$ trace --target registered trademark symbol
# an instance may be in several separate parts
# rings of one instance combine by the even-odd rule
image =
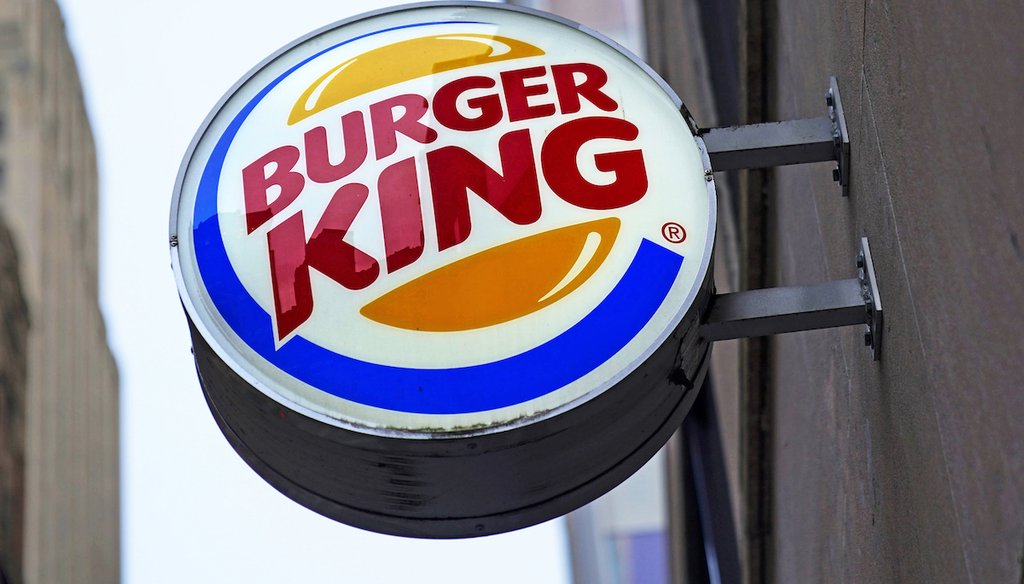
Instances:
[[[663,225],[662,232],[663,237],[670,243],[682,243],[686,238],[686,231],[680,224],[673,222],[668,222]]]

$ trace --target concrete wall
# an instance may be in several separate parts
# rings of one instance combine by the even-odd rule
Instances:
[[[853,170],[851,196],[843,200],[824,166],[777,169],[772,182],[775,280],[784,285],[851,277],[857,237],[870,237],[887,317],[883,361],[872,363],[857,329],[785,335],[774,339],[772,574],[777,582],[927,582],[1020,583],[1024,546],[1024,323],[1024,197],[1024,153],[1020,113],[1024,108],[1023,11],[1019,2],[815,2],[779,0],[768,14],[767,91],[770,112],[777,119],[819,115],[828,74],[838,75],[852,136]]]
[[[106,343],[104,326],[98,306],[98,189],[94,146],[75,65],[65,37],[62,18],[54,0],[0,0],[0,164],[0,208],[18,249],[21,286],[30,312],[24,397],[24,484],[21,576],[10,575],[17,583],[115,582],[119,580],[118,404],[116,368]]]

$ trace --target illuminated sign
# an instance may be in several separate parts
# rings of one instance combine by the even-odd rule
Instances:
[[[601,407],[630,386],[638,403],[660,384],[690,385],[703,371],[708,344],[695,338],[698,308],[710,295],[709,268],[715,224],[715,199],[706,155],[677,99],[650,71],[619,49],[569,23],[518,9],[484,4],[430,4],[376,13],[321,30],[278,52],[243,79],[211,114],[185,159],[172,212],[172,256],[183,301],[194,331],[202,381],[216,418],[247,461],[262,447],[243,437],[233,417],[245,406],[228,405],[215,386],[226,384],[288,418],[299,417],[306,430],[396,455],[406,444],[421,454],[437,444],[434,458],[460,440],[494,448],[518,439],[546,443],[546,427],[564,424],[572,412]],[[294,492],[301,481],[262,453],[255,468],[293,498],[318,508]],[[337,503],[371,511],[367,503],[305,487]],[[635,414],[640,424],[684,410],[682,398],[670,412]],[[609,451],[607,464],[622,466],[624,456]],[[357,520],[350,522],[373,529],[403,532]],[[666,344],[675,348],[665,369]],[[207,357],[218,373],[203,372]],[[634,377],[647,374],[646,388]]]

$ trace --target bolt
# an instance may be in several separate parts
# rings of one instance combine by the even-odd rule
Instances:
[[[856,261],[856,267],[859,268],[863,268],[865,267],[865,263],[864,256],[862,255],[858,255]]]
[[[170,242],[169,242],[171,247],[177,247],[178,243],[178,236],[173,234],[170,238]]]
[[[828,107],[833,107],[834,105],[834,97],[831,90],[829,90],[826,95],[826,103]]]
[[[832,177],[834,182],[840,182],[841,178],[841,174],[839,169],[838,167],[832,170]]]
[[[712,174],[712,170],[710,169],[706,169],[704,175],[705,173],[705,178],[707,182],[711,182],[713,179]]]

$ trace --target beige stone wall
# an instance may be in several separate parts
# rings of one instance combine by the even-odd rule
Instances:
[[[74,60],[67,43],[61,15],[53,0],[0,0],[0,101],[3,123],[0,132],[0,208],[13,234],[20,256],[22,285],[30,313],[25,400],[25,487],[22,567],[26,584],[119,581],[118,397],[116,369],[105,339],[105,331],[98,305],[98,188],[94,145]]]

